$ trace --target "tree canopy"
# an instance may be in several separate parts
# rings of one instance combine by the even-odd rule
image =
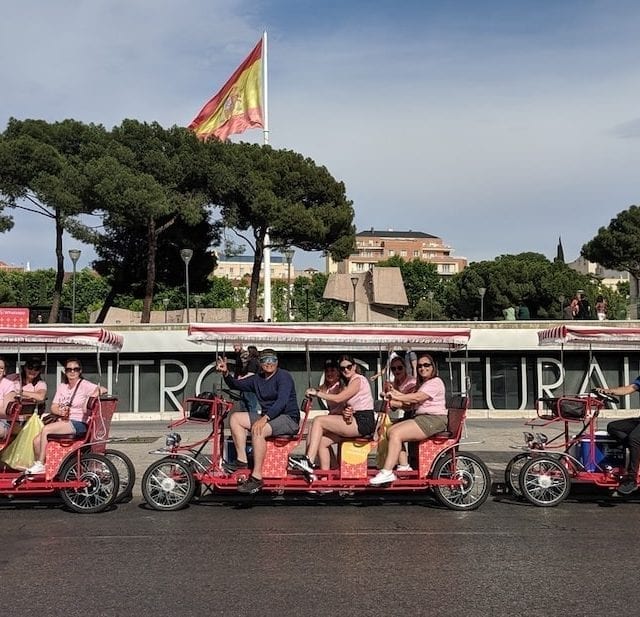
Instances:
[[[354,214],[351,202],[347,199],[344,184],[335,180],[325,167],[318,166],[310,159],[289,150],[275,150],[268,146],[241,143],[227,144],[228,148],[223,154],[227,169],[233,174],[233,180],[223,189],[213,178],[209,201],[220,206],[224,225],[238,231],[254,250],[254,259],[249,297],[249,319],[255,318],[261,269],[267,233],[270,238],[270,246],[281,248],[293,246],[309,251],[325,250],[335,259],[343,259],[353,251],[355,244]],[[242,233],[250,232],[250,238]]]

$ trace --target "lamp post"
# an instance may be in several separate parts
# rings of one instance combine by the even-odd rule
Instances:
[[[305,321],[309,323],[309,286],[307,283],[305,286],[305,296],[306,300],[305,307]]]
[[[486,291],[486,288],[482,287],[481,286],[478,290],[480,297],[481,302],[480,303],[480,321],[484,321],[484,299]]]
[[[431,290],[427,292],[427,295],[429,299],[430,309],[430,319],[432,322],[433,318],[433,304],[434,292]]]
[[[196,315],[195,313],[196,318],[196,322],[200,321],[198,315],[199,311],[199,307],[201,302],[201,296],[199,295],[194,295],[193,300],[195,305],[196,311]]]
[[[68,253],[73,265],[72,286],[72,324],[75,324],[76,296],[76,281],[77,263],[81,255],[81,249],[70,249]]]
[[[359,278],[360,277],[354,276],[352,276],[350,280],[351,280],[352,285],[353,289],[353,320],[355,323],[356,319],[356,290]]]
[[[185,265],[185,278],[186,300],[186,311],[187,323],[191,322],[190,321],[190,313],[189,290],[189,263],[192,258],[193,254],[193,249],[184,248],[180,250],[180,255]]]
[[[561,293],[558,297],[560,304],[561,308],[561,312],[560,319],[563,319],[564,317],[564,308],[565,296],[562,294]]]
[[[162,300],[164,307],[164,322],[166,325],[167,321],[167,314],[168,306],[170,301],[169,298],[165,298]]]
[[[283,254],[286,260],[287,264],[287,309],[286,314],[287,320],[288,322],[291,318],[291,265],[295,250],[289,247],[283,250]]]

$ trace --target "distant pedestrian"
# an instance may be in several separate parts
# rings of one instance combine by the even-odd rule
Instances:
[[[521,303],[520,303],[517,309],[517,319],[520,320],[529,320],[530,318],[530,313],[529,309],[525,304]]]
[[[578,312],[576,319],[585,320],[591,319],[591,306],[587,297],[584,293],[579,293]]]
[[[515,321],[516,319],[516,312],[515,307],[511,305],[505,308],[504,308],[502,312],[503,312],[504,320],[507,321]]]
[[[607,316],[607,302],[605,298],[601,295],[599,295],[596,300],[595,308],[597,317],[600,321],[606,320]]]

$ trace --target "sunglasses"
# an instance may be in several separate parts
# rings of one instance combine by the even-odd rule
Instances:
[[[352,369],[354,365],[355,364],[349,363],[351,364],[344,365],[340,365],[339,369],[341,370],[339,371],[347,371]]]
[[[266,364],[273,364],[277,363],[278,360],[276,356],[264,356],[260,358],[260,362]]]
[[[431,363],[418,363],[417,366],[419,368],[424,368],[431,367],[434,365]]]
[[[394,372],[399,372],[403,370],[404,370],[405,367],[402,365],[397,365],[395,366],[391,366],[391,370]]]
[[[82,368],[78,367],[65,367],[65,373],[78,372],[80,372]]]

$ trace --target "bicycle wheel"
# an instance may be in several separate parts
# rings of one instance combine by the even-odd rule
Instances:
[[[87,484],[82,488],[76,489],[65,488],[60,490],[61,497],[66,506],[75,512],[82,513],[95,513],[103,511],[115,502],[119,480],[117,469],[105,456],[94,453],[85,453],[79,457],[74,454],[64,463],[57,478],[63,482],[76,481],[82,481]]]
[[[169,511],[177,510],[186,507],[194,495],[196,484],[190,464],[175,457],[166,457],[151,464],[144,473],[142,480],[142,494],[147,504],[156,510]]]
[[[513,457],[506,466],[504,474],[505,478],[505,483],[514,497],[521,498],[523,495],[520,485],[520,473],[522,468],[531,458],[531,453],[523,452]]]
[[[454,486],[438,485],[432,487],[438,501],[449,509],[461,511],[474,510],[484,503],[490,494],[491,486],[491,478],[489,470],[481,459],[474,454],[466,453],[458,453],[455,458],[450,455],[442,457],[436,464],[432,477],[434,479],[450,479],[461,480],[463,484]]]
[[[136,477],[135,472],[135,468],[130,458],[120,451],[111,449],[105,449],[105,455],[114,465],[118,471],[119,479],[119,488],[115,503],[122,503],[130,501],[133,495],[133,489]]]
[[[522,467],[519,478],[520,486],[524,497],[532,504],[541,507],[547,507],[556,506],[568,496],[570,489],[570,479],[568,471],[559,459],[536,456]]]

